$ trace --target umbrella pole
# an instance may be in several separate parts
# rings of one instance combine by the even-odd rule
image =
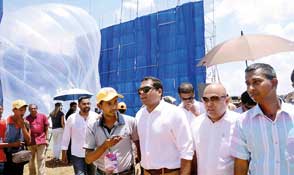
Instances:
[[[248,67],[248,62],[249,61],[245,60],[246,68]],[[244,34],[242,30],[241,31],[241,36],[245,35]]]

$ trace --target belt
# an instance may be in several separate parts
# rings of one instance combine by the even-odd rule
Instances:
[[[156,175],[161,174],[164,172],[165,173],[172,173],[172,172],[180,170],[180,168],[172,169],[164,168],[160,168],[162,169],[143,169],[152,175]]]
[[[134,171],[134,166],[133,165],[127,170],[125,170],[121,172],[117,173],[112,173],[112,175],[128,175],[133,173]],[[108,175],[110,174],[103,171],[98,168],[97,167],[97,172],[101,175]]]

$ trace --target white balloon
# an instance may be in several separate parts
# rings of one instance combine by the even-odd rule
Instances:
[[[18,10],[12,13],[8,13],[3,16],[3,20],[0,26],[0,71],[2,84],[4,104],[6,114],[11,112],[11,101],[18,99],[23,99],[28,103],[34,103],[39,106],[39,110],[47,114],[52,110],[53,101],[53,97],[58,91],[73,88],[78,88],[85,89],[94,94],[100,87],[100,82],[98,70],[98,65],[100,53],[101,36],[98,26],[93,18],[83,9],[67,5],[59,4],[47,4],[43,5],[26,7]]]

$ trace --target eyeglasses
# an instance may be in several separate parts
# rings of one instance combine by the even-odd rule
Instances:
[[[138,94],[140,95],[144,93],[145,94],[149,92],[150,90],[154,88],[154,87],[149,86],[145,86],[138,89]]]
[[[194,97],[192,95],[191,97],[185,98],[181,97],[182,101],[190,101],[194,99]]]
[[[228,96],[226,95],[224,96],[218,96],[204,97],[203,95],[202,100],[206,103],[210,102],[209,101],[213,102],[217,102],[221,100],[221,98],[224,98]]]

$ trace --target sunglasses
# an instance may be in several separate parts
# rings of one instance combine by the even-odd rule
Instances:
[[[144,93],[145,94],[147,94],[150,90],[154,88],[154,87],[149,86],[145,86],[138,89],[138,94],[140,95]]]
[[[185,98],[182,97],[181,99],[184,101],[190,101],[194,99],[194,97],[192,95],[191,97]]]
[[[223,98],[227,97],[227,95],[223,96],[218,96],[204,97],[203,95],[202,100],[206,103],[210,102],[209,101],[213,102],[217,102],[221,100]]]

